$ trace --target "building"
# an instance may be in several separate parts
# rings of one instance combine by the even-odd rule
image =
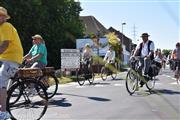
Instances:
[[[110,32],[115,32],[115,34],[119,37],[117,38],[122,39],[122,34],[123,36],[123,47],[122,45],[123,49],[124,59],[124,64],[127,64],[129,59],[132,46],[132,40],[123,34],[112,27],[111,27],[108,29],[107,29],[93,16],[81,16],[80,19],[82,22],[82,23],[85,27],[84,35],[85,39],[86,37],[90,37],[88,36],[93,33],[94,34],[101,36],[101,37]]]
[[[81,20],[83,25],[85,26],[85,30],[84,33],[85,37],[87,37],[91,34],[93,33],[94,34],[98,35],[103,36],[109,32],[95,17],[91,16],[81,16],[80,19]]]

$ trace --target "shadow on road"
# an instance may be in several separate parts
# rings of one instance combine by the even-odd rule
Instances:
[[[158,93],[163,94],[170,94],[168,95],[180,94],[180,92],[178,91],[171,90],[167,89],[155,89],[157,90],[153,90],[152,93],[156,94],[160,94]]]
[[[60,93],[63,95],[73,96],[77,97],[88,98],[88,99],[98,101],[105,102],[112,101],[110,99],[98,97],[92,97],[79,95],[72,94],[64,93]]]
[[[58,98],[58,100],[52,99],[49,101],[49,105],[52,107],[60,107],[58,106],[64,107],[68,107],[72,106],[72,104],[67,102],[66,98],[63,98],[59,100]],[[49,107],[49,106],[48,105],[48,107]]]

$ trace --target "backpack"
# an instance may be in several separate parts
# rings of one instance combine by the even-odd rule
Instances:
[[[143,41],[141,44],[140,42],[140,47],[139,51],[138,56],[141,56],[141,52],[143,45]],[[150,39],[148,42],[148,54],[150,51],[150,46],[152,42]],[[154,58],[154,54],[153,54],[150,56],[151,60],[155,59]]]

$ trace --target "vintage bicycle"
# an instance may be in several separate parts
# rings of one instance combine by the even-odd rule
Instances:
[[[88,80],[90,84],[92,84],[94,80],[94,75],[95,77],[91,64],[91,59],[85,58],[87,59],[83,59],[85,60],[80,62],[80,67],[76,72],[76,76],[78,84],[81,86],[85,83],[86,80]]]
[[[7,102],[6,100],[7,107],[7,111],[10,113],[11,117],[12,120],[26,120],[24,119],[38,120],[42,118],[45,113],[47,109],[48,103],[48,98],[45,86],[40,82],[35,79],[35,77],[39,77],[43,75],[41,70],[39,69],[33,68],[35,69],[27,69],[29,68],[24,69],[20,68],[13,78],[11,78],[12,84],[10,84],[10,85],[7,92]]]
[[[116,70],[117,66],[116,68],[116,63],[107,63],[109,64],[105,64],[101,69],[101,77],[104,82],[110,74],[110,76],[111,76],[113,80],[116,79],[117,75],[117,68]]]
[[[140,86],[139,83],[144,82],[145,85],[146,83],[146,86],[150,92],[151,92],[155,85],[155,80],[156,82],[155,78],[159,73],[160,70],[162,66],[161,67],[161,63],[157,63],[159,62],[153,60],[149,71],[150,71],[148,76],[142,76],[142,69],[140,61],[141,58],[142,60],[142,58],[138,56],[137,58],[137,56],[135,57],[134,58],[130,60],[130,69],[128,71],[126,78],[125,85],[126,83],[126,88],[129,94],[131,95],[135,93],[135,91],[137,91]]]

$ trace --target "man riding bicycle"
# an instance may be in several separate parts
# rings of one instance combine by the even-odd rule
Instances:
[[[140,43],[137,47],[132,57],[130,58],[133,58],[135,56],[139,56],[141,57],[140,62],[141,62],[142,74],[145,78],[148,78],[148,72],[151,65],[151,63],[154,58],[154,42],[148,39],[149,36],[148,33],[144,33],[141,35],[143,42]],[[142,86],[143,88],[144,83],[142,80],[140,83],[141,88]]]

